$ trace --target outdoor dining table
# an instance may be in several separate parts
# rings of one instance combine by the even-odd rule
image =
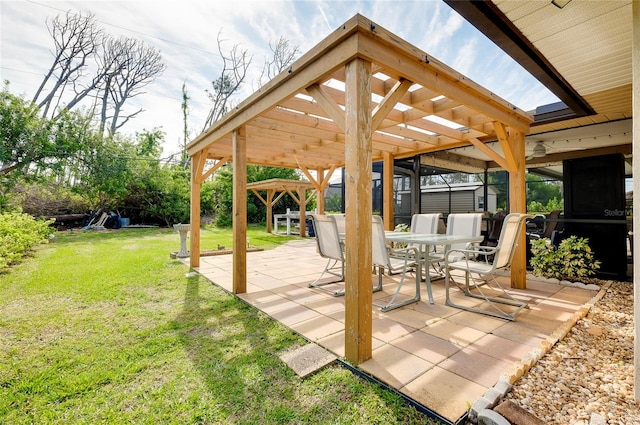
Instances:
[[[477,243],[482,241],[484,237],[458,235],[436,234],[425,234],[406,232],[385,231],[385,236],[386,240],[392,242],[403,242],[405,243],[419,245],[421,255],[419,260],[419,266],[425,265],[425,278],[428,294],[430,304],[434,304],[431,288],[431,279],[428,270],[430,262],[430,254],[435,246],[444,246],[461,243]],[[418,283],[416,286],[416,299],[420,300],[420,287]]]

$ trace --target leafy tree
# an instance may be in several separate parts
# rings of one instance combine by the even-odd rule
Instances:
[[[527,182],[527,202],[536,201],[544,205],[549,203],[552,199],[562,199],[562,191],[560,182],[554,180],[552,181],[541,180],[540,177],[530,174],[526,174]]]
[[[325,200],[325,210],[328,212],[340,212],[342,209],[342,201],[341,196],[337,194],[334,194]]]
[[[168,226],[176,223],[188,221],[190,210],[190,171],[178,166],[161,163],[160,158],[162,153],[161,145],[165,135],[160,130],[156,129],[150,131],[144,131],[136,134],[136,140],[132,145],[133,151],[128,162],[129,174],[123,174],[121,178],[125,185],[121,202],[122,207],[132,219],[151,223],[157,223]]]
[[[8,82],[0,93],[0,176],[5,176],[12,173],[16,176],[23,176],[35,175],[43,170],[55,170],[60,171],[70,164],[74,155],[87,148],[88,139],[83,138],[90,126],[89,119],[78,112],[73,113],[66,111],[55,120],[49,120],[40,116],[36,105],[8,92]]]

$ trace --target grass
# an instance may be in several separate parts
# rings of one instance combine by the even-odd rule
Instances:
[[[123,230],[111,232],[67,232],[58,234],[54,241],[37,249],[36,254],[0,277],[0,423],[23,424],[213,424],[217,423],[256,424],[312,423],[317,424],[429,423],[427,418],[407,405],[396,395],[363,380],[335,364],[301,380],[277,358],[281,352],[306,342],[299,336],[198,276],[186,277],[188,267],[168,256],[180,246],[176,231],[163,229]],[[202,249],[212,248],[218,244],[230,246],[230,230],[202,230]],[[256,227],[249,230],[252,246],[273,247],[289,238],[269,235]]]

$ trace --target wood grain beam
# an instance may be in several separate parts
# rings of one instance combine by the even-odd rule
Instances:
[[[332,97],[318,84],[314,84],[306,88],[306,90],[316,101],[342,131],[345,132],[345,121],[344,112]]]
[[[400,79],[394,86],[385,96],[382,100],[374,109],[372,113],[373,114],[372,123],[372,130],[375,131],[387,116],[391,110],[393,110],[398,101],[405,95],[413,83],[411,81],[404,79]]]

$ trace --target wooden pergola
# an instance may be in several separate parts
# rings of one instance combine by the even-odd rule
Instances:
[[[294,201],[298,204],[300,213],[300,234],[304,236],[306,229],[306,221],[305,217],[306,211],[306,206],[316,193],[314,184],[304,180],[279,179],[275,178],[262,181],[248,183],[246,188],[255,194],[267,208],[267,232],[272,233],[273,209],[273,205],[285,195],[288,193]],[[307,190],[315,190],[308,198],[306,195]],[[263,197],[259,192],[266,192],[266,196]]]
[[[319,193],[323,193],[334,170],[345,167],[346,232],[345,317],[345,356],[352,364],[359,364],[372,357],[372,299],[371,270],[372,162],[383,161],[383,214],[387,230],[393,228],[393,160],[473,144],[509,172],[510,212],[526,212],[525,175],[525,136],[533,120],[531,116],[361,15],[355,15],[286,70],[256,92],[190,143],[187,148],[192,161],[191,223],[191,267],[200,267],[200,189],[202,181],[224,163],[232,161],[234,193],[233,216],[233,293],[246,293],[246,164],[254,164],[301,169]],[[522,234],[521,247],[515,255],[511,272],[511,285],[518,288],[525,288],[525,242]],[[497,140],[501,153],[484,144]],[[216,161],[214,167],[204,172],[205,160]]]

